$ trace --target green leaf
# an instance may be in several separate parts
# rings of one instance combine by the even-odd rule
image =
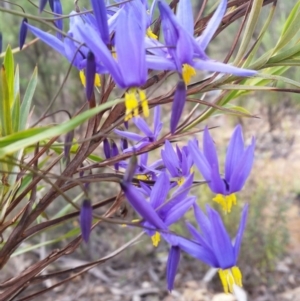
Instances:
[[[9,137],[5,137],[0,140],[0,159],[19,150],[27,147],[41,141],[57,136],[67,133],[74,129],[92,117],[101,112],[124,101],[123,99],[116,99],[118,100],[110,101],[94,108],[86,111],[63,123],[58,125],[51,128],[44,129],[41,133],[38,133],[24,139],[18,140],[14,138]],[[7,140],[8,139],[15,141],[8,145]],[[15,137],[16,134],[10,136]],[[27,129],[23,132],[26,133]]]
[[[237,54],[235,59],[233,65],[235,65],[239,64],[241,59],[243,58],[246,53],[247,49],[249,45],[252,40],[253,34],[257,24],[259,18],[263,3],[263,0],[254,0],[252,4],[251,9],[245,28],[245,32],[244,32],[240,47]]]
[[[37,85],[37,67],[36,67],[28,84],[23,100],[21,106],[20,124],[19,128],[20,130],[24,130],[26,128],[26,124],[28,119],[29,114],[33,96]]]
[[[8,90],[9,100],[10,105],[11,107],[14,100],[14,60],[12,51],[10,45],[7,48],[4,59],[4,66],[6,74],[6,78],[8,87]]]
[[[12,114],[13,132],[15,133],[19,131],[20,112],[20,95],[21,94],[17,93],[15,100],[13,104],[12,110]]]
[[[1,99],[0,100],[0,116],[1,122],[2,136],[6,136],[12,134],[13,130],[12,129],[12,124],[10,106],[9,96],[9,92],[6,74],[5,68],[6,67],[2,66],[0,72],[0,95]]]
[[[20,88],[19,75],[19,67],[17,64],[16,67],[14,78],[14,99],[16,99],[16,95],[20,92]]]
[[[41,133],[50,128],[48,127],[38,127],[36,128],[32,128],[17,132],[17,133],[3,137],[0,138],[0,149],[10,145],[11,144],[16,142],[19,141],[25,140],[33,136]]]
[[[283,27],[283,29],[280,38],[275,47],[274,52],[275,53],[289,43],[293,37],[297,34],[300,28],[299,26],[300,10],[299,12],[300,6],[300,2],[299,0],[292,10],[285,23]]]

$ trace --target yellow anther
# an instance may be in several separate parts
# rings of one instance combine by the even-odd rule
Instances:
[[[139,174],[135,176],[136,179],[141,180],[149,180],[149,175],[143,174]]]
[[[235,281],[235,284],[241,287],[242,287],[242,275],[240,269],[238,267],[234,266],[231,270]]]
[[[80,70],[79,75],[81,82],[84,87],[86,87],[86,77],[83,70]],[[101,86],[101,82],[99,74],[95,74],[95,79],[94,84],[96,87],[100,87]]]
[[[180,177],[177,181],[178,186],[181,186],[184,182],[184,178],[182,177]]]
[[[133,117],[138,116],[139,110],[139,102],[141,106],[145,117],[149,117],[149,112],[148,101],[145,92],[139,89],[135,88],[130,88],[126,94],[125,92],[125,105],[126,109],[125,116],[125,121],[127,121]]]
[[[242,275],[240,270],[237,266],[231,267],[233,268],[222,270],[221,268],[218,272],[222,283],[223,288],[225,293],[232,293],[234,284],[238,286],[242,287]]]
[[[191,66],[187,64],[183,64],[182,69],[182,76],[185,83],[187,86],[190,82],[192,77],[196,75],[196,73],[195,69]]]
[[[226,196],[221,194],[217,194],[215,198],[213,198],[213,202],[214,201],[220,204],[225,212],[230,213],[233,205],[236,205],[236,195],[234,194],[226,195]]]
[[[158,38],[158,36],[153,33],[150,27],[148,27],[146,33],[146,35],[150,38],[157,40]]]
[[[132,93],[131,88],[128,93],[125,93],[125,105],[126,109],[125,116],[125,121],[127,121],[133,117],[138,115],[138,101],[136,97],[135,92],[133,92]]]
[[[140,100],[143,113],[145,117],[149,117],[149,109],[148,102],[145,91],[139,90],[139,96]]]
[[[160,234],[159,232],[155,232],[155,234],[151,237],[152,241],[154,247],[157,247],[161,239],[160,238]]]

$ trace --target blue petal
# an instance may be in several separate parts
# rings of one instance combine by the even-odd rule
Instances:
[[[221,1],[217,9],[214,14],[209,21],[205,29],[200,37],[199,36],[198,42],[200,46],[203,50],[205,50],[219,26],[225,13],[227,5],[227,0],[221,0]]]
[[[205,156],[202,153],[197,146],[194,141],[189,141],[188,145],[191,155],[196,166],[206,181],[211,181],[211,167]]]
[[[145,195],[148,197],[150,196],[151,192],[151,188],[146,184],[142,181],[139,181],[139,183],[142,189],[140,191]]]
[[[225,195],[226,194],[230,194],[230,192],[225,188],[227,188],[224,181],[220,176],[218,168],[215,166],[213,166],[211,170],[211,180],[208,184],[213,193]]]
[[[62,7],[60,0],[53,0],[53,12],[58,15],[62,15],[63,14]],[[58,19],[54,21],[56,22],[55,23],[58,29],[62,31],[63,29],[63,19]],[[62,38],[62,36],[59,32],[57,37]]]
[[[225,228],[221,218],[217,211],[216,211],[207,205],[207,212],[211,225],[211,231],[210,235],[211,235],[212,246],[220,268],[225,269],[233,267],[235,264],[234,250],[232,245],[231,240]]]
[[[212,169],[215,168],[219,174],[219,166],[217,154],[214,142],[209,132],[207,127],[205,127],[203,139],[203,152],[206,158]]]
[[[150,198],[150,203],[153,208],[156,209],[163,204],[168,194],[170,187],[170,183],[169,176],[165,173],[161,173],[156,181],[154,186],[153,186]]]
[[[26,25],[34,35],[54,49],[58,52],[64,56],[66,56],[65,53],[64,46],[63,42],[54,36],[39,29],[27,23],[26,24]]]
[[[102,39],[105,44],[109,44],[110,41],[108,28],[107,17],[107,13],[105,4],[104,0],[91,0],[91,4],[94,12],[95,18],[96,19],[98,32],[99,32]]]
[[[135,133],[127,131],[123,131],[115,129],[114,132],[114,133],[118,134],[118,135],[135,141],[139,142],[145,138],[145,137]]]
[[[209,265],[213,267],[218,267],[218,263],[216,258],[212,252],[199,244],[195,242],[182,237],[177,237],[178,245],[180,248],[188,254]]]
[[[132,185],[125,185],[121,183],[122,190],[123,190],[128,200],[131,205],[140,216],[152,225],[157,229],[163,230],[167,230],[167,228],[152,206],[145,199],[137,189]]]
[[[196,69],[200,70],[204,70],[214,72],[226,73],[233,74],[233,75],[246,77],[255,75],[257,72],[253,70],[244,69],[233,66],[219,62],[218,62],[211,60],[198,60],[193,62],[193,67]]]
[[[240,160],[237,164],[231,176],[229,184],[230,188],[230,192],[233,193],[241,190],[243,187],[251,171],[253,164],[254,158],[255,142],[253,138],[250,146],[248,146]]]
[[[94,53],[98,60],[102,62],[114,79],[118,85],[122,88],[124,88],[124,83],[122,79],[117,65],[110,52],[107,47],[97,33],[92,27],[86,24],[83,26],[78,26],[77,29],[83,40],[93,53]]]
[[[173,194],[171,199],[167,202],[158,210],[159,214],[162,218],[166,218],[166,215],[167,217],[169,211],[173,210],[172,208],[176,207],[182,200],[186,199],[190,189],[193,182],[193,175],[190,175],[187,179]]]
[[[241,243],[247,220],[248,210],[248,204],[246,204],[243,209],[240,223],[239,228],[236,235],[234,247],[235,260],[237,261],[237,260],[239,253]]]
[[[199,207],[197,204],[194,204],[193,209],[194,207],[194,214],[198,225],[201,230],[203,237],[206,242],[206,244],[212,247],[211,232],[211,222],[208,218]]]
[[[225,178],[228,183],[230,182],[230,179],[234,169],[236,165],[240,160],[244,152],[244,142],[242,133],[242,129],[240,125],[238,125],[235,129],[228,146],[226,157],[225,166]]]
[[[189,175],[190,173],[190,168],[188,164],[188,160],[186,155],[185,152],[182,152],[182,158],[181,163],[182,175],[185,176]]]
[[[193,12],[191,2],[190,0],[182,0],[178,2],[176,16],[180,25],[192,36],[193,36],[194,32],[194,27]]]
[[[165,142],[165,146],[164,150],[161,150],[161,156],[163,160],[164,164],[170,173],[172,177],[176,177],[179,175],[178,170],[180,169],[179,162],[178,158],[171,144],[167,139]]]
[[[206,241],[192,224],[188,222],[186,222],[187,227],[189,231],[195,240],[202,246],[207,249],[207,251],[211,252],[213,255],[213,251],[211,247],[210,242]]]
[[[144,153],[140,155],[140,159],[139,164],[140,166],[145,167],[147,166],[148,158],[148,153]]]
[[[73,36],[71,32],[69,32],[68,35],[64,40],[64,45],[65,55],[69,62],[73,62],[73,64],[77,69],[81,69],[80,66],[84,58],[82,56],[80,52],[81,51],[77,51],[77,47],[73,41],[70,38],[72,38]],[[74,58],[74,56],[76,52],[76,56]]]
[[[154,134],[153,133],[145,121],[142,117],[134,117],[133,120],[134,123],[141,132],[142,132],[148,137],[152,138]]]
[[[173,60],[169,59],[165,57],[154,55],[146,55],[146,61],[147,67],[148,69],[157,70],[176,70],[176,66]]]
[[[157,139],[157,138],[161,131],[163,124],[160,120],[161,116],[160,118],[160,107],[159,105],[154,108],[154,122],[153,120],[154,126],[154,135],[156,139]]]
[[[136,18],[133,11],[128,9],[121,12],[119,16],[116,31],[115,43],[118,62],[125,86],[130,87],[138,87],[144,84],[147,78],[147,73],[145,57],[145,45],[144,41],[145,31],[145,14],[144,10],[141,10],[140,19]]]
[[[183,217],[183,216],[192,206],[195,202],[196,201],[196,197],[192,196],[187,198],[179,200],[176,205],[171,208],[167,213],[164,221],[167,226],[169,226],[173,224]]]
[[[174,134],[176,130],[178,124],[183,111],[184,106],[186,98],[186,90],[185,83],[182,81],[178,81],[172,105],[171,117],[170,126],[171,133]]]
[[[167,286],[169,291],[172,291],[176,274],[180,259],[180,248],[176,246],[172,246],[169,253],[168,258],[166,270],[167,278]]]

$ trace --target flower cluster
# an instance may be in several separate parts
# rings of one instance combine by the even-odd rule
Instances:
[[[143,88],[147,81],[150,70],[165,71],[175,71],[178,75],[178,80],[172,106],[170,125],[171,133],[175,132],[184,107],[186,96],[186,88],[192,77],[196,75],[196,70],[203,70],[231,74],[239,76],[253,76],[257,71],[241,69],[237,67],[212,60],[206,55],[205,51],[209,43],[220,24],[226,10],[227,0],[222,0],[201,36],[197,37],[193,36],[194,23],[192,9],[190,0],[179,1],[176,16],[164,0],[155,0],[149,10],[147,1],[138,0],[130,1],[121,4],[117,7],[106,8],[104,0],[90,0],[94,13],[78,14],[74,11],[70,13],[70,29],[64,38],[59,34],[55,36],[25,22],[23,27],[27,26],[34,35],[46,43],[68,59],[80,72],[82,82],[86,88],[86,96],[90,101],[93,91],[93,87],[101,85],[100,75],[109,74],[118,87],[125,90],[125,121],[138,116],[140,107],[146,118],[149,114],[147,95]],[[156,8],[160,12],[163,41],[158,40],[150,26],[153,22],[153,12]],[[54,1],[55,14],[61,13],[61,7]],[[57,20],[55,24],[58,29],[62,30],[61,20]]]
[[[21,48],[24,43],[24,33],[28,29],[37,37],[49,45],[66,58],[79,70],[82,82],[85,87],[87,100],[93,99],[95,86],[101,86],[101,79],[108,75],[117,88],[124,89],[125,106],[123,119],[127,123],[131,118],[136,129],[135,131],[115,129],[113,138],[102,137],[105,158],[109,160],[121,155],[131,154],[133,159],[129,162],[125,160],[114,160],[112,165],[117,173],[124,172],[124,177],[120,184],[123,192],[131,205],[141,218],[137,222],[151,238],[155,247],[162,238],[171,246],[167,264],[167,277],[168,289],[172,291],[181,251],[185,252],[211,266],[218,269],[225,292],[232,292],[234,284],[242,286],[242,276],[237,264],[237,260],[247,217],[248,205],[244,205],[238,230],[233,243],[226,230],[220,215],[217,211],[206,205],[206,214],[201,210],[192,189],[198,182],[194,180],[194,170],[198,169],[210,189],[217,196],[213,199],[228,214],[237,201],[235,194],[242,189],[250,173],[253,164],[255,139],[245,148],[241,125],[235,128],[227,150],[224,174],[220,171],[215,144],[206,126],[204,130],[202,151],[199,147],[197,139],[191,138],[184,146],[172,145],[172,138],[160,137],[162,131],[161,106],[156,105],[154,109],[153,126],[149,126],[146,118],[150,113],[146,92],[144,88],[151,70],[164,71],[172,71],[178,75],[172,105],[170,124],[171,135],[175,133],[185,104],[187,87],[197,70],[232,74],[245,77],[254,75],[255,71],[242,69],[231,65],[215,61],[208,57],[205,51],[221,22],[227,8],[227,0],[222,0],[207,25],[201,36],[194,37],[194,24],[190,0],[180,0],[175,13],[164,0],[156,0],[149,9],[147,1],[135,0],[120,3],[107,9],[104,0],[90,0],[93,13],[85,12],[79,14],[73,11],[70,15],[70,27],[68,33],[63,37],[61,20],[56,20],[55,24],[57,32],[55,36],[23,21],[20,42]],[[188,210],[193,210],[200,232],[190,223],[186,223],[192,238],[181,237],[171,231],[170,227],[185,215]],[[85,200],[82,207],[80,223],[84,240],[88,241],[92,220],[92,209],[90,200]],[[149,164],[147,150],[156,143],[155,148],[164,144],[159,160]],[[159,11],[161,23],[161,32],[152,32],[154,9]],[[52,10],[58,15],[62,13],[59,1],[52,1]],[[135,152],[141,153],[140,157],[135,158]],[[41,11],[46,1],[41,1]],[[117,139],[121,141],[120,147],[116,144]],[[140,116],[140,110],[145,117]],[[162,38],[158,39],[159,33]]]
[[[206,205],[207,217],[197,205],[197,196],[190,195],[194,182],[193,165],[199,170],[212,192],[218,194],[213,200],[220,204],[225,213],[229,213],[236,202],[235,193],[242,189],[250,173],[253,163],[255,142],[253,138],[250,145],[245,148],[241,126],[237,125],[233,133],[227,151],[224,177],[219,170],[218,159],[214,143],[206,127],[204,131],[203,142],[203,151],[199,150],[197,139],[190,139],[187,144],[180,149],[176,144],[176,152],[171,144],[167,139],[161,154],[160,166],[156,162],[151,166],[156,166],[156,170],[144,161],[143,170],[152,174],[152,178],[157,180],[152,187],[143,182],[143,178],[139,178],[139,173],[136,162],[132,167],[130,163],[125,167],[132,170],[130,178],[125,176],[121,186],[129,202],[135,210],[142,218],[141,225],[145,228],[145,232],[152,237],[153,243],[156,247],[161,235],[170,246],[169,257],[167,267],[167,277],[168,289],[172,290],[177,267],[179,263],[180,251],[183,251],[215,268],[219,268],[219,273],[225,292],[233,292],[233,284],[242,286],[242,278],[240,270],[236,265],[242,238],[247,218],[248,206],[244,206],[239,228],[233,244],[230,239],[222,221],[221,217],[217,211]],[[191,208],[193,208],[196,220],[202,232],[197,231],[192,224],[186,223],[193,239],[183,238],[171,232],[169,227],[178,220]],[[140,188],[134,186],[131,181],[131,176],[140,179]],[[166,199],[169,193],[171,198]]]

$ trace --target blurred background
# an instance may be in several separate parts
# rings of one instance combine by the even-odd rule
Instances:
[[[238,122],[243,125],[245,139],[249,142],[252,136],[256,137],[257,144],[255,164],[251,176],[242,192],[238,194],[238,204],[230,215],[223,217],[232,236],[236,233],[241,208],[245,202],[250,203],[250,214],[239,260],[239,266],[243,272],[244,289],[249,296],[248,300],[264,301],[273,300],[300,300],[300,126],[300,96],[296,94],[260,92],[246,95],[235,100],[232,104],[244,108],[258,118],[240,118],[228,115],[215,115],[209,119],[209,126],[221,127],[211,131],[219,152],[224,161],[226,147],[234,127]],[[225,301],[236,300],[233,296],[223,294],[219,279],[215,271],[187,256],[183,256],[175,284],[175,290],[170,294],[166,291],[165,270],[168,248],[163,242],[157,249],[153,248],[149,239],[144,237],[142,243],[133,246],[111,260],[92,270],[84,276],[60,286],[46,294],[44,300],[111,300],[154,301],[158,300]],[[42,43],[37,42],[15,55],[16,61],[21,65],[20,72],[22,83],[25,88],[35,66],[38,66],[39,82],[34,99],[34,111],[33,120],[40,116],[57,91],[69,67],[68,61]],[[56,265],[63,267],[72,267],[98,258],[114,250],[133,237],[139,230],[125,231],[121,227],[102,224],[92,232],[89,244],[83,244],[75,253],[61,259]],[[19,254],[15,254],[4,271],[0,274],[0,279],[6,279],[16,274],[64,242],[63,240],[47,244],[41,243],[56,238],[58,233],[70,233],[73,227],[78,227],[78,221],[74,220],[65,228],[57,228],[43,236],[32,238]],[[72,115],[85,102],[84,89],[81,84],[77,70],[72,69],[65,87],[52,107],[51,113],[66,107]],[[291,1],[278,1],[275,16],[259,50],[260,55],[276,43],[284,22],[295,3]],[[222,61],[228,53],[240,21],[230,26],[214,39],[208,50],[210,57]],[[11,15],[0,13],[0,30],[3,35],[3,51],[9,43],[13,49],[18,47],[18,33],[21,19]],[[212,203],[212,194],[206,189],[201,187],[193,192],[199,196],[199,204]],[[103,197],[110,188],[91,184],[94,199]],[[21,1],[26,13],[37,14],[39,10],[28,1]],[[288,77],[299,82],[300,72],[296,67],[287,70]],[[67,116],[61,112],[50,116],[51,123],[63,122]],[[61,3],[66,14],[75,8],[72,0],[65,0]],[[184,220],[173,229],[184,235],[185,231]],[[264,9],[260,21],[262,25],[271,5],[267,5]],[[89,1],[79,0],[80,8],[90,7]],[[194,1],[195,12],[199,10],[202,1]],[[1,7],[13,8],[12,4],[0,2]],[[214,1],[209,1],[205,14],[209,12]],[[207,94],[206,101],[213,100],[214,94]],[[34,38],[29,32],[27,42]],[[55,212],[59,208],[49,208],[50,212]],[[68,21],[65,20],[65,32],[68,28]],[[53,284],[51,279],[51,283],[44,282],[45,287]],[[204,74],[198,73],[199,79],[203,78]],[[199,134],[197,138],[201,141],[203,135]],[[31,247],[40,243],[42,247]],[[192,106],[187,104],[186,111]],[[202,124],[198,128],[202,128],[207,124]],[[195,177],[200,180],[200,174]],[[63,281],[58,277],[57,282]]]

